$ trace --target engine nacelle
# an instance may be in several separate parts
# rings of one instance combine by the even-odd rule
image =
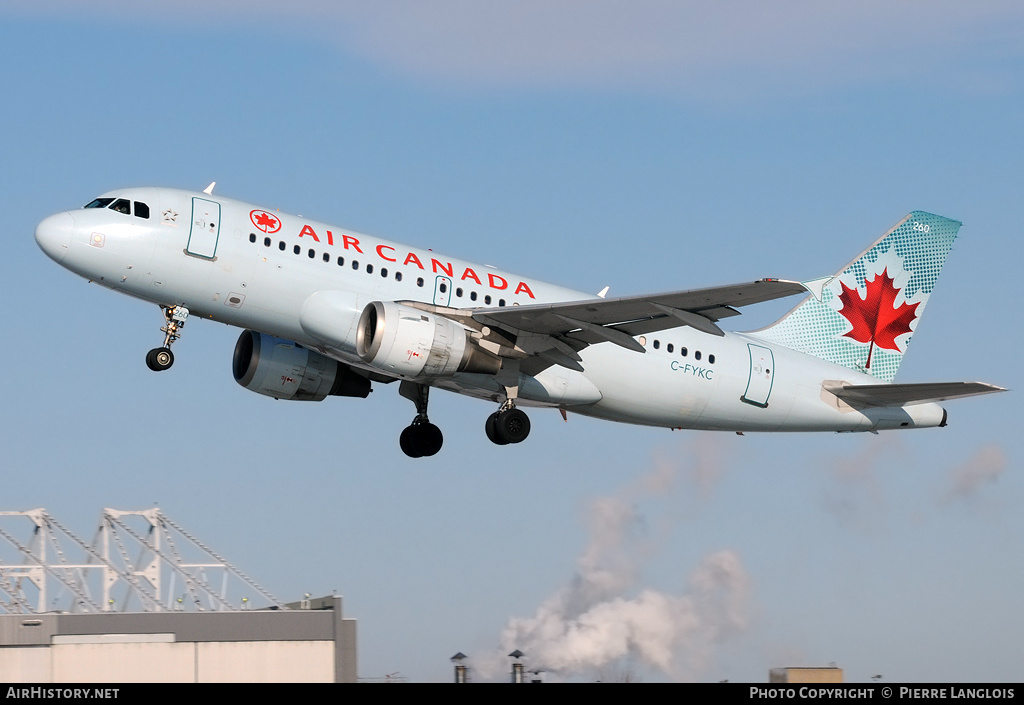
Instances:
[[[501,358],[480,348],[461,325],[449,319],[392,302],[375,301],[367,305],[363,311],[357,327],[356,351],[364,361],[389,373],[412,377],[452,376],[458,372],[496,374],[501,366]]]
[[[327,395],[365,397],[371,392],[370,381],[342,363],[290,341],[246,329],[240,336],[235,346],[232,369],[235,380],[246,389],[278,399],[306,401],[322,401]]]

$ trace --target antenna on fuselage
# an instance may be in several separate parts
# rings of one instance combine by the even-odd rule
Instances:
[[[207,188],[202,191],[208,195],[212,195],[213,190],[216,184],[216,182],[215,181],[210,183],[210,184]]]
[[[608,292],[610,288],[609,286],[606,286],[596,295],[601,298],[605,298],[605,297]]]

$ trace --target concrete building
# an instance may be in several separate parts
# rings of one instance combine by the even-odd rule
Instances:
[[[289,609],[224,612],[106,613],[74,614],[54,613],[0,615],[0,681],[21,683],[118,682],[351,682],[357,681],[356,620],[343,618],[341,597],[331,596],[288,605]]]

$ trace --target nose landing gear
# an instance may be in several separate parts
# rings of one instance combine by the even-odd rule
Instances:
[[[159,329],[166,334],[163,347],[153,349],[148,352],[146,358],[146,364],[152,371],[164,371],[173,365],[174,357],[170,347],[180,336],[180,331],[183,327],[189,314],[188,309],[183,306],[161,306],[166,322],[165,326]]]

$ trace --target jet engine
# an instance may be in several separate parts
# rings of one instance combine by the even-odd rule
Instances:
[[[240,336],[234,349],[232,369],[235,380],[246,389],[278,399],[306,401],[320,401],[329,395],[338,396],[367,397],[371,390],[369,380],[353,371],[349,366],[287,340],[245,329]]]
[[[386,372],[409,377],[428,376],[451,376],[458,372],[496,374],[501,366],[501,358],[479,347],[466,329],[452,320],[393,302],[374,301],[367,305],[362,312],[356,331],[356,351],[364,361]]]

